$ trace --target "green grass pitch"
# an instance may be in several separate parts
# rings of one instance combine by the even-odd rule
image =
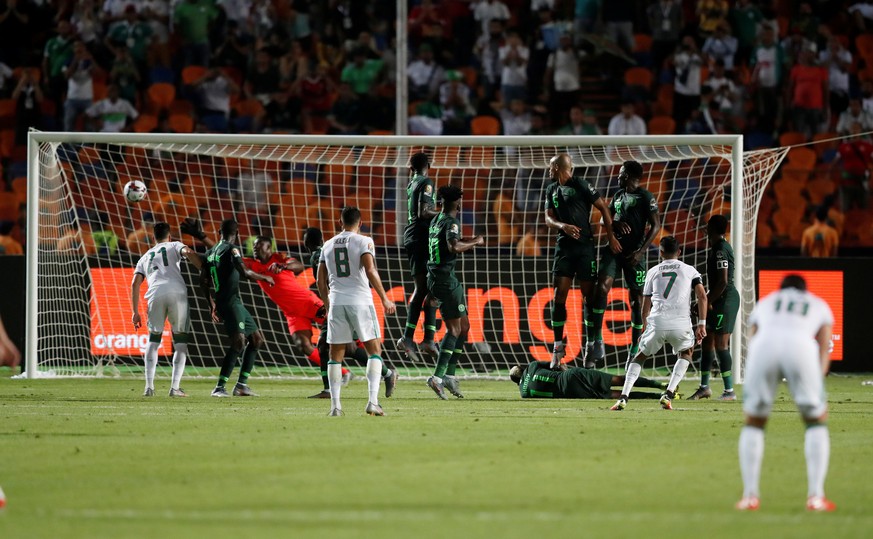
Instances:
[[[826,492],[840,507],[834,514],[807,514],[804,510],[806,487],[802,426],[784,389],[767,431],[762,486],[762,508],[757,514],[741,514],[732,509],[741,492],[736,450],[741,418],[740,403],[677,401],[675,412],[662,411],[655,400],[632,401],[626,412],[608,412],[609,401],[522,401],[510,381],[462,381],[468,399],[440,402],[421,380],[400,380],[395,398],[382,400],[388,417],[365,417],[366,382],[359,378],[343,391],[345,418],[327,418],[329,402],[304,398],[319,388],[319,381],[252,381],[261,398],[210,399],[211,379],[186,380],[183,386],[192,397],[175,400],[167,398],[168,379],[158,379],[158,397],[144,400],[140,380],[76,379],[10,380],[8,369],[0,371],[0,481],[8,504],[0,514],[0,538],[149,537],[400,537],[414,539],[433,537],[752,538],[867,538],[873,534],[873,441],[871,417],[873,387],[861,386],[862,377],[831,376],[827,382],[831,411],[832,456]],[[692,392],[696,381],[686,379],[681,390]]]

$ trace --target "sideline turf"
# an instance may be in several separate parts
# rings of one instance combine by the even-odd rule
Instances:
[[[381,400],[388,417],[365,417],[366,382],[358,379],[344,393],[345,418],[327,418],[329,401],[305,399],[320,388],[318,381],[251,381],[261,398],[210,399],[212,380],[186,380],[182,386],[192,397],[169,400],[167,378],[157,380],[157,398],[143,399],[141,381],[92,379],[10,380],[8,368],[0,371],[0,484],[7,495],[7,507],[0,515],[0,537],[202,537],[219,535],[290,537],[508,537],[675,538],[698,537],[869,537],[873,526],[871,427],[873,387],[861,386],[862,377],[830,377],[832,457],[826,492],[840,506],[836,514],[806,514],[803,429],[784,390],[767,432],[760,512],[740,515],[731,508],[741,493],[736,451],[741,416],[739,403],[675,401],[673,412],[662,411],[655,400],[632,401],[625,412],[608,412],[611,401],[521,400],[511,382],[462,381],[465,400],[438,401],[422,380],[400,380],[395,398]],[[686,380],[681,391],[690,395],[696,384]]]

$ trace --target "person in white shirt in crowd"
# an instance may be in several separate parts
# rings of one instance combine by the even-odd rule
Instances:
[[[850,83],[849,70],[852,64],[852,54],[845,49],[837,37],[831,36],[828,40],[827,47],[818,54],[819,66],[827,68],[828,72],[829,102],[830,114],[834,116],[841,114],[848,106]]]
[[[113,83],[107,89],[107,97],[95,103],[90,107],[86,111],[87,116],[98,119],[101,126],[99,131],[107,133],[115,133],[124,131],[128,124],[138,118],[139,113],[129,101],[120,97],[119,87]]]
[[[859,123],[863,132],[865,132],[873,130],[873,113],[864,109],[862,105],[862,100],[858,97],[850,97],[848,104],[848,108],[840,114],[836,127],[836,131],[840,136],[850,135],[853,123]]]
[[[635,113],[635,107],[632,101],[626,101],[621,104],[621,112],[613,117],[608,124],[607,135],[643,135],[647,134],[647,127],[645,121]]]
[[[825,497],[824,486],[829,464],[830,440],[827,424],[828,410],[824,379],[829,370],[833,315],[827,303],[807,291],[806,281],[800,275],[790,274],[784,277],[779,290],[760,300],[749,317],[750,334],[746,364],[743,403],[745,422],[739,436],[739,458],[744,493],[736,508],[743,511],[754,511],[760,508],[760,477],[765,441],[764,430],[776,398],[780,381],[785,380],[805,424],[804,450],[808,484],[806,510],[816,512],[832,512],[837,506]]]
[[[511,18],[511,14],[507,5],[499,0],[481,0],[474,3],[470,3],[470,8],[473,12],[474,19],[480,23],[481,27],[482,33],[487,33],[489,28],[489,21],[494,20],[507,21]]]
[[[717,104],[720,110],[725,112],[729,112],[733,110],[738,96],[738,88],[730,76],[726,75],[724,63],[720,60],[716,60],[708,79],[704,83],[704,87],[709,87],[712,91],[713,101]]]
[[[427,43],[420,44],[418,52],[418,58],[411,62],[408,67],[407,72],[409,80],[409,91],[410,101],[425,100],[431,100],[437,95],[440,85],[444,80],[445,76],[444,69],[434,60],[433,51],[431,45]]]
[[[202,115],[215,114],[222,114],[225,118],[229,117],[231,106],[231,94],[238,94],[240,90],[238,85],[231,79],[225,76],[219,68],[210,68],[206,72],[199,80],[195,81],[194,86],[199,91],[200,97],[200,110]]]
[[[685,36],[673,57],[672,61],[675,71],[673,107],[673,118],[678,126],[684,126],[692,111],[698,108],[700,104],[701,80],[701,67],[703,63],[703,59],[698,51],[696,43],[692,36]]]
[[[67,79],[67,93],[64,105],[64,131],[71,131],[75,130],[77,118],[93,104],[93,73],[97,66],[91,54],[81,40],[77,40],[73,46],[73,55],[62,71]]]
[[[485,99],[493,99],[500,84],[501,74],[500,52],[504,44],[505,38],[502,20],[490,20],[488,27],[488,32],[482,34],[477,40],[474,47],[474,51],[481,67],[481,81],[484,85]]]
[[[565,120],[570,108],[577,103],[581,86],[579,64],[581,54],[574,49],[572,39],[569,33],[565,32],[560,35],[558,48],[549,55],[544,83],[552,116],[552,125],[556,125]]]
[[[500,80],[502,99],[506,104],[515,99],[526,100],[527,78],[527,69],[530,51],[521,39],[517,31],[510,30],[506,42],[499,50]]]
[[[714,34],[708,37],[705,41],[701,50],[707,59],[710,69],[714,67],[716,61],[721,60],[726,71],[730,73],[734,70],[734,58],[739,46],[737,38],[730,34],[730,25],[724,20],[716,29]]]

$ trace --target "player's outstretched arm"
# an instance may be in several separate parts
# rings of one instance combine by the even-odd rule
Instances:
[[[132,322],[135,329],[139,329],[141,326],[141,316],[139,312],[139,308],[140,288],[144,278],[141,273],[135,273],[131,285]]]
[[[576,239],[578,239],[580,235],[580,229],[574,225],[568,224],[557,220],[552,209],[547,209],[545,212],[545,223],[548,228],[555,230],[562,231],[570,237]]]
[[[271,276],[261,274],[253,271],[247,267],[240,257],[233,257],[234,264],[240,275],[249,280],[254,281],[263,281],[268,283],[272,286],[275,282]]]
[[[301,262],[296,259],[290,257],[286,257],[285,261],[281,263],[274,263],[270,265],[270,271],[274,273],[279,273],[283,270],[291,271],[294,275],[298,275],[304,271],[305,267]]]
[[[698,313],[704,313],[708,312],[708,304],[706,292],[702,283],[698,282],[694,289],[698,304]],[[705,327],[706,319],[705,315],[700,315],[695,330],[695,337],[698,343],[700,343],[706,335],[706,331]]]
[[[613,225],[613,221],[611,209],[607,207],[602,197],[601,197],[594,201],[594,206],[600,211],[607,235],[609,245],[612,252],[617,254],[621,252],[622,248],[614,233]]]
[[[381,279],[375,264],[375,258],[369,253],[364,253],[361,260],[368,279],[371,285],[381,299],[385,313],[391,315],[396,312],[396,307],[394,303],[388,299],[381,281]]]
[[[187,260],[193,264],[198,270],[202,270],[203,266],[203,258],[197,253],[188,247],[186,246],[181,249],[181,255]]]
[[[321,261],[319,264],[317,274],[317,287],[319,295],[323,302],[326,311],[329,311],[329,291],[327,275],[327,268],[325,262]]]
[[[480,235],[479,235],[470,240],[460,239],[449,239],[448,246],[449,251],[455,254],[459,254],[470,250],[478,246],[484,245],[484,238]]]
[[[180,224],[180,231],[184,234],[189,235],[205,244],[208,248],[212,248],[217,243],[206,235],[202,228],[202,224],[198,218],[187,217]]]
[[[832,324],[826,324],[821,327],[816,335],[816,339],[819,345],[820,361],[823,376],[828,375],[830,363],[830,351],[832,331]]]

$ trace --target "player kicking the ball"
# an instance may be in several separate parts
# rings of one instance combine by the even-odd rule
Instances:
[[[361,225],[361,213],[356,207],[347,207],[342,210],[341,218],[343,231],[329,240],[324,244],[320,258],[317,280],[319,292],[327,309],[327,341],[330,346],[330,360],[328,364],[328,375],[331,398],[330,416],[343,416],[340,399],[342,362],[347,344],[354,342],[356,336],[362,341],[369,356],[366,369],[368,383],[369,399],[365,411],[368,415],[381,416],[385,415],[378,401],[378,397],[382,368],[380,330],[370,288],[370,284],[381,299],[386,314],[394,314],[396,310],[395,304],[388,299],[375,264],[375,249],[372,239],[358,233]]]
[[[647,272],[643,289],[643,330],[640,340],[640,349],[628,366],[621,395],[611,410],[618,411],[625,409],[631,390],[639,376],[643,363],[669,342],[678,357],[666,390],[659,400],[664,409],[671,410],[676,390],[690,363],[695,343],[700,343],[706,334],[704,318],[699,321],[695,331],[692,327],[690,312],[690,299],[692,290],[696,295],[700,312],[707,312],[707,300],[700,273],[695,268],[678,260],[680,249],[678,242],[673,236],[667,236],[660,241],[660,254],[663,260]]]
[[[199,271],[203,265],[200,256],[182,243],[170,239],[170,226],[164,222],[154,224],[153,233],[156,245],[147,251],[138,261],[131,286],[132,320],[135,329],[141,328],[141,317],[139,311],[140,285],[147,279],[148,287],[145,297],[148,305],[147,327],[149,331],[149,341],[144,354],[146,386],[144,396],[149,397],[154,396],[154,379],[157,363],[157,356],[166,319],[170,321],[174,346],[172,377],[169,397],[186,397],[185,392],[179,387],[186,363],[188,339],[191,328],[187,290],[181,272],[180,263],[182,258],[188,259]]]

